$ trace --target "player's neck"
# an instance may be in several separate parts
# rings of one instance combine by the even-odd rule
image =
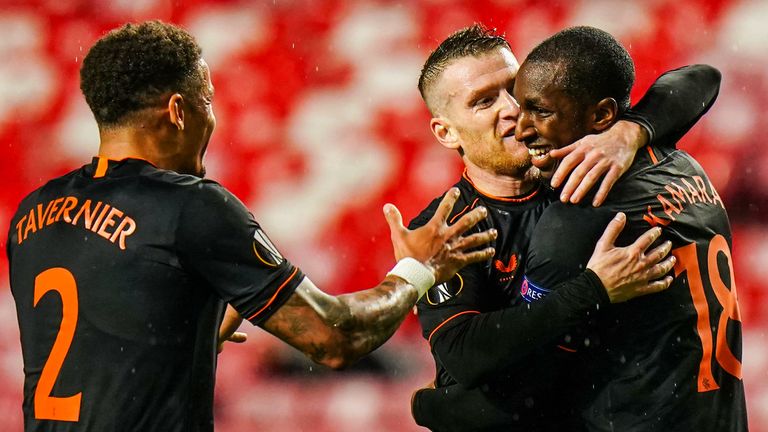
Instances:
[[[519,175],[505,175],[489,172],[473,165],[468,164],[466,173],[473,184],[479,191],[487,195],[502,197],[506,197],[522,195],[529,192],[538,185],[538,180],[535,176],[531,174],[530,169]]]
[[[135,158],[145,160],[160,168],[167,169],[173,169],[172,164],[172,156],[162,149],[169,147],[164,145],[161,137],[152,133],[146,129],[137,127],[115,127],[100,130],[100,143],[98,156],[114,160],[122,160],[128,158]]]

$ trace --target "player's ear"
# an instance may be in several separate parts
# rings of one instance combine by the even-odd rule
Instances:
[[[440,117],[433,117],[430,121],[430,129],[440,144],[449,149],[459,149],[460,145],[458,141],[458,137],[455,130],[447,119]]]
[[[618,105],[615,99],[609,97],[601,100],[595,105],[592,114],[592,125],[595,131],[599,133],[609,128],[618,118],[619,113],[618,110]]]
[[[184,131],[184,114],[183,105],[184,101],[182,96],[178,93],[174,93],[168,100],[168,111],[169,119],[172,124],[176,126],[179,131]]]

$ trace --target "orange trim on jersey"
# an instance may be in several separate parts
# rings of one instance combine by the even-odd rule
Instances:
[[[457,213],[454,217],[449,220],[449,224],[453,224],[456,219],[457,219],[469,209],[474,208],[477,203],[479,199],[480,198],[476,198],[470,205],[466,206],[465,207],[461,212]]]
[[[653,164],[658,164],[658,160],[654,153],[652,149],[649,145],[647,145],[645,146],[650,156],[651,160]]]
[[[561,345],[557,345],[557,348],[561,348],[560,349],[568,352],[575,353],[578,351],[575,349],[568,348]]]
[[[518,198],[502,197],[497,196],[483,191],[474,184],[467,174],[466,168],[461,176],[468,181],[480,194],[489,198],[500,201],[518,203],[527,201],[531,199],[538,194],[541,188],[541,184],[540,183],[526,195],[522,196]]]
[[[108,161],[121,162],[126,161],[124,160],[131,159],[140,160],[145,162],[157,168],[157,165],[150,161],[142,157],[129,155],[120,159],[116,159],[110,158],[103,156],[95,156],[100,159],[104,159]]]
[[[297,273],[299,268],[294,268],[294,270],[288,278],[281,284],[267,303],[258,311],[251,316],[246,319],[251,320],[260,314],[270,306],[274,301],[280,292]]]
[[[450,321],[462,315],[471,313],[474,314],[480,314],[480,312],[478,311],[471,310],[469,311],[464,311],[456,314],[450,317],[444,321],[431,332],[428,338],[428,343],[432,344],[431,343],[431,340],[434,334],[441,328]]]
[[[107,171],[108,165],[108,159],[103,157],[98,157],[98,160],[96,169],[93,178],[100,178],[104,177]]]

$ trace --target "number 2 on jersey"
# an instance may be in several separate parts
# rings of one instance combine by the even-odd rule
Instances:
[[[692,243],[676,249],[672,253],[678,258],[674,268],[676,276],[687,271],[689,285],[694,305],[697,312],[697,331],[702,344],[703,355],[699,366],[698,383],[698,392],[716,391],[719,387],[712,373],[712,354],[714,350],[716,360],[723,370],[739,379],[742,377],[741,362],[735,357],[727,343],[726,337],[728,320],[740,321],[740,313],[737,301],[737,293],[731,255],[726,239],[718,234],[712,238],[708,246],[705,274],[719,303],[723,307],[718,322],[715,345],[713,348],[713,336],[710,323],[710,309],[705,292],[705,288],[696,244]],[[725,256],[730,274],[731,290],[727,288],[720,275],[718,264],[718,256],[721,252]]]
[[[79,420],[82,391],[70,397],[60,397],[50,396],[73,339],[78,317],[78,298],[76,282],[72,273],[61,267],[45,270],[35,278],[34,293],[34,306],[36,307],[40,299],[50,291],[57,291],[61,297],[62,307],[62,319],[59,331],[57,335],[49,356],[42,370],[34,396],[34,413],[36,419],[55,420],[76,422]]]

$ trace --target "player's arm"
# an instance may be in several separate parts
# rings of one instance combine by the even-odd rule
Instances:
[[[671,148],[709,109],[717,98],[721,77],[718,70],[708,65],[691,65],[664,73],[652,85],[640,101],[623,115],[622,119],[607,131],[601,134],[589,135],[568,146],[552,151],[549,156],[562,159],[551,180],[552,187],[559,187],[568,179],[561,193],[561,201],[576,203],[583,199],[602,177],[603,181],[593,200],[594,207],[602,204],[613,185],[632,163],[637,150],[648,144],[654,147]]]
[[[673,148],[678,140],[709,110],[716,100],[720,89],[721,75],[718,69],[704,64],[696,64],[669,71],[661,75],[648,90],[639,102],[624,114],[623,118],[642,125],[649,135],[649,144],[655,147],[665,147]]]
[[[398,264],[378,286],[367,290],[336,296],[329,295],[319,289],[306,277],[291,296],[263,325],[266,330],[303,352],[314,361],[335,368],[344,367],[370,352],[389,339],[422,294],[435,283],[448,280],[461,268],[468,264],[489,259],[493,254],[493,248],[477,249],[496,237],[495,231],[487,231],[462,237],[465,232],[486,216],[486,208],[476,208],[451,225],[447,225],[447,218],[459,194],[458,189],[452,189],[444,198],[433,218],[424,226],[414,230],[405,229],[401,217],[395,206],[386,206],[385,212],[390,229],[396,258],[400,259]],[[405,257],[411,257],[411,267],[398,270]]]
[[[554,290],[541,300],[492,312],[461,315],[453,325],[437,332],[430,340],[434,354],[452,377],[465,387],[473,387],[489,379],[500,371],[513,367],[539,348],[552,344],[563,334],[584,324],[598,307],[666,289],[672,281],[671,276],[660,279],[674,267],[674,257],[663,258],[669,253],[671,245],[667,242],[650,250],[651,244],[660,236],[661,230],[657,228],[649,230],[628,247],[615,247],[614,242],[624,226],[627,217],[620,213],[610,222],[600,238],[584,271],[580,270],[568,276],[570,280],[549,286]],[[562,239],[569,237],[560,232],[560,243],[556,246],[563,250]]]
[[[437,431],[489,431],[516,430],[513,426],[520,423],[519,412],[527,410],[525,406],[517,407],[522,402],[513,398],[507,400],[498,394],[489,397],[488,392],[480,388],[467,388],[458,383],[438,388],[432,387],[421,388],[414,393],[411,399],[411,414],[416,424]]]

